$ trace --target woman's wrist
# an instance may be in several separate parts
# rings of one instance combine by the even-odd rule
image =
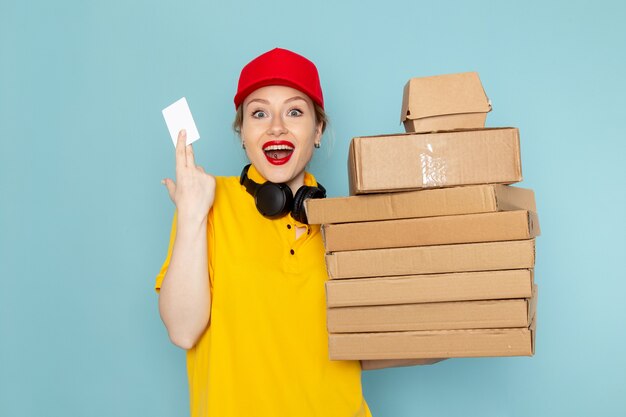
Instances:
[[[178,212],[177,217],[177,235],[182,235],[195,234],[199,231],[203,231],[206,230],[207,222],[207,216],[206,214],[202,217],[196,214],[190,214]]]

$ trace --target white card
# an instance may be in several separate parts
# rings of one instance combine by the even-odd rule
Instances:
[[[187,139],[186,144],[188,145],[194,142],[200,138],[199,133],[195,124],[187,102],[185,96],[161,111],[164,118],[172,140],[175,147],[176,145],[179,131],[182,129],[186,129]]]

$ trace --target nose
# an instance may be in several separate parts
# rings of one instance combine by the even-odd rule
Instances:
[[[273,117],[271,121],[271,123],[268,130],[268,134],[271,135],[275,136],[279,136],[286,133],[288,131],[282,118],[283,117]]]

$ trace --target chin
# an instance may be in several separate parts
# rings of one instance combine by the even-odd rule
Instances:
[[[263,177],[270,181],[274,183],[289,183],[299,176],[303,171],[298,172],[296,166],[289,166],[290,164],[279,166],[274,166],[270,164],[266,163],[263,167],[261,173]]]
[[[272,168],[270,168],[270,169],[267,176],[263,176],[268,180],[274,183],[288,183],[294,179],[296,175],[290,175],[286,173],[277,172],[272,170]]]

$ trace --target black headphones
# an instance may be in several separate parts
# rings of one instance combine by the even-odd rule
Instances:
[[[310,198],[318,199],[326,197],[326,190],[319,182],[317,187],[303,186],[298,189],[294,197],[290,188],[287,184],[281,183],[275,183],[268,181],[262,184],[259,184],[249,179],[247,173],[251,165],[249,164],[244,167],[240,177],[240,184],[245,186],[247,192],[254,197],[257,210],[264,216],[268,218],[276,218],[283,217],[291,211],[292,218],[302,223],[308,224],[306,214],[304,208],[304,201]]]

